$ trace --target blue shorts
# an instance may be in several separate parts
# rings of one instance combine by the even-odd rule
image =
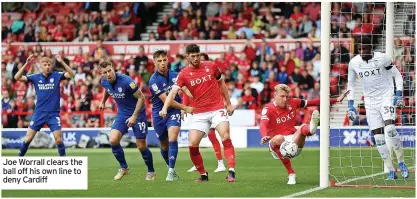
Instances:
[[[136,121],[136,123],[132,128],[134,135],[136,138],[137,139],[145,139],[148,133],[148,128],[146,115],[143,115],[141,114]],[[132,116],[125,116],[117,115],[112,125],[111,129],[114,129],[120,131],[122,134],[123,135],[127,133],[128,133],[128,129],[129,129],[127,125],[127,120]]]
[[[159,116],[159,113],[155,113],[152,115],[154,127],[156,135],[160,141],[166,140],[168,137],[168,128],[173,127],[171,126],[176,126],[180,127],[181,125],[181,113],[179,110],[175,110],[168,113],[166,118],[164,120],[163,118]]]
[[[57,110],[57,112],[51,112],[35,111],[32,117],[32,119],[30,123],[29,128],[37,132],[38,131],[43,127],[45,123],[46,123],[49,128],[52,131],[50,132],[54,132],[58,130],[61,130],[61,125],[60,114]]]

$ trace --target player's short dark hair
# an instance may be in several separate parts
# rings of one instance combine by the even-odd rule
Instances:
[[[200,56],[203,56],[206,61],[209,61],[210,60],[209,56],[205,53],[201,53]]]
[[[198,45],[195,44],[191,44],[187,46],[186,50],[186,54],[196,53],[200,53],[200,49]]]
[[[163,56],[167,56],[168,54],[166,50],[158,50],[154,52],[153,55],[153,59],[155,59],[162,55]]]
[[[109,66],[113,67],[113,63],[110,61],[104,61],[99,64],[100,68],[105,68]]]
[[[370,38],[365,36],[361,36],[356,39],[356,43],[360,45],[372,45],[372,42]]]

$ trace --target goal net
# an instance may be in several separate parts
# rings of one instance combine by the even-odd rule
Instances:
[[[416,85],[415,72],[415,2],[401,3],[391,3],[392,5],[382,2],[377,3],[349,2],[331,4],[331,48],[330,91],[331,97],[336,97],[347,90],[347,82],[348,64],[351,58],[358,53],[354,41],[358,38],[365,36],[369,37],[372,41],[374,51],[385,52],[391,56],[393,62],[401,73],[404,81],[404,100],[406,104],[405,108],[396,110],[396,127],[401,137],[404,148],[405,161],[411,172],[408,179],[404,179],[398,171],[398,180],[386,180],[388,173],[378,152],[372,141],[365,112],[362,86],[357,78],[354,96],[355,106],[358,111],[359,115],[352,123],[347,116],[348,106],[346,98],[343,103],[332,106],[330,110],[330,149],[329,170],[331,186],[356,187],[380,187],[415,188],[415,177],[414,173],[415,163],[415,136],[416,128],[415,89]],[[391,156],[395,167],[398,167],[395,153],[391,152]],[[350,38],[354,45],[345,45],[342,41]],[[392,15],[387,14],[392,7],[394,11]],[[394,23],[389,24],[389,20]]]

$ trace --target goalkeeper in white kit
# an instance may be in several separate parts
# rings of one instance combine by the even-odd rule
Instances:
[[[361,37],[357,43],[359,54],[352,58],[349,63],[348,78],[348,89],[352,92],[348,95],[349,119],[353,121],[358,113],[354,106],[354,93],[356,77],[359,76],[363,88],[366,113],[368,124],[372,133],[374,136],[377,148],[385,164],[390,171],[387,180],[393,180],[397,178],[396,172],[391,158],[389,149],[393,149],[397,157],[398,163],[401,173],[404,178],[408,178],[408,169],[404,162],[404,151],[400,137],[395,127],[395,111],[396,107],[404,107],[405,105],[402,98],[403,82],[402,76],[387,54],[379,52],[372,52],[372,44],[370,39],[366,37]],[[394,86],[393,79],[394,77],[396,90],[394,95]]]

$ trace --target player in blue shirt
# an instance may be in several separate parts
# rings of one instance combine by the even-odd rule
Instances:
[[[168,70],[168,61],[167,52],[163,50],[154,51],[153,57],[155,66],[156,66],[157,70],[151,77],[149,81],[150,89],[152,96],[152,116],[155,132],[161,144],[161,153],[166,162],[169,167],[168,174],[165,181],[173,181],[178,179],[179,177],[174,168],[178,152],[178,144],[177,140],[181,124],[181,110],[183,110],[187,113],[191,113],[194,109],[181,104],[181,98],[177,94],[174,103],[167,111],[167,116],[165,119],[158,115],[164,105],[165,100],[171,89],[171,86],[175,84],[178,73]],[[183,89],[187,94],[191,96],[188,90],[185,86]]]
[[[46,123],[49,128],[53,133],[58,150],[60,156],[66,156],[65,150],[65,146],[62,140],[62,136],[60,114],[60,81],[64,79],[69,79],[74,77],[75,75],[71,68],[63,61],[59,54],[55,55],[56,60],[64,66],[66,72],[59,72],[53,71],[52,60],[47,57],[43,57],[39,60],[41,72],[42,73],[25,76],[23,74],[27,66],[33,60],[34,56],[30,54],[25,64],[15,75],[15,80],[25,82],[30,82],[34,85],[37,97],[37,101],[33,115],[25,137],[20,148],[19,156],[24,156],[26,153],[31,142],[36,134],[43,126]]]
[[[144,103],[146,102],[143,94],[134,81],[129,76],[115,72],[113,62],[105,61],[99,64],[102,74],[101,84],[105,89],[105,93],[99,107],[102,111],[109,96],[110,96],[116,101],[118,108],[117,114],[111,128],[110,137],[110,143],[114,156],[120,164],[120,168],[117,174],[114,178],[114,180],[121,180],[123,176],[130,173],[128,166],[126,162],[123,149],[120,144],[123,135],[127,133],[131,126],[136,138],[136,144],[148,168],[148,172],[146,176],[146,180],[155,180],[155,171],[153,165],[152,153],[147,146],[146,138],[148,131],[147,121]]]

